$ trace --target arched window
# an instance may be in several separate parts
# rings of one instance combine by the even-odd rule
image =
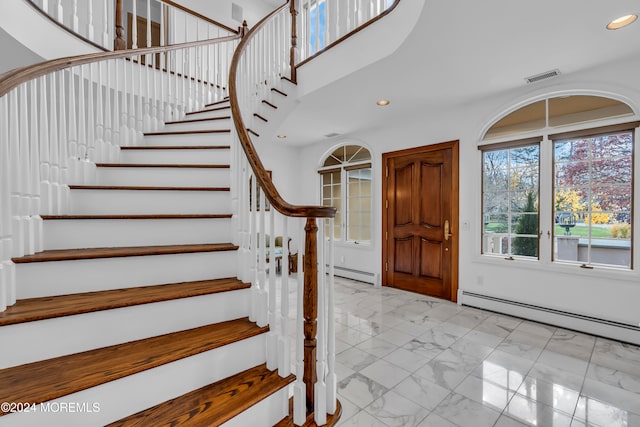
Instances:
[[[321,189],[322,205],[335,207],[337,211],[333,233],[334,239],[358,244],[371,242],[372,230],[372,168],[370,151],[361,146],[345,144],[337,148],[327,156],[318,171],[321,177]]]
[[[627,105],[617,100],[595,96],[576,95],[549,98],[529,104],[508,114],[494,123],[486,133],[479,148],[482,153],[482,254],[512,259],[520,257],[574,264],[590,269],[596,266],[632,268],[633,241],[632,237],[633,199],[633,158],[635,133],[640,122],[624,122],[624,117],[633,116],[635,112]],[[547,193],[551,198],[540,198]]]

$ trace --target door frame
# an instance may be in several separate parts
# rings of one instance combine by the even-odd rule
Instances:
[[[387,286],[388,271],[386,263],[387,258],[388,218],[387,209],[389,208],[388,203],[388,161],[393,158],[420,154],[447,149],[452,149],[452,163],[451,168],[452,172],[451,225],[451,232],[453,236],[451,244],[451,301],[457,302],[459,271],[459,156],[459,139],[440,143],[385,153],[382,154],[382,161],[385,169],[382,178],[382,261],[382,286]]]

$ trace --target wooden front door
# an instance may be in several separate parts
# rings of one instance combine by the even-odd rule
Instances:
[[[385,204],[383,211],[383,234],[385,241],[383,248],[383,284],[389,286],[455,301],[457,297],[457,287],[458,247],[457,242],[458,206],[458,141],[383,154],[383,161],[386,167],[383,187]]]

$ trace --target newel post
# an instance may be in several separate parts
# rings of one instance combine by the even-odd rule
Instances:
[[[248,30],[248,25],[246,20],[243,20],[242,25],[243,26],[238,27],[238,34],[241,38],[245,36],[247,33],[249,29]]]
[[[124,30],[122,14],[123,14],[123,0],[116,0],[115,13],[115,27],[116,37],[114,41],[114,51],[119,50],[126,50],[126,42],[123,36]]]
[[[296,5],[298,0],[290,0],[291,27],[291,36],[290,59],[291,79],[293,83],[297,82],[296,60],[297,40],[297,12]]]
[[[305,243],[304,270],[303,302],[304,328],[304,372],[303,379],[306,389],[306,396],[307,412],[314,412],[314,386],[317,380],[316,363],[316,339],[318,308],[317,303],[318,290],[317,285],[317,233],[318,229],[315,218],[307,218],[305,229],[306,236]]]

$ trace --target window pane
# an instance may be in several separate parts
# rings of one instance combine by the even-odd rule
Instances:
[[[528,146],[483,152],[483,253],[490,254],[511,255],[538,258],[538,230],[539,226],[538,213],[539,159],[539,145]]]
[[[631,267],[631,245],[632,183],[633,171],[632,167],[633,137],[632,132],[622,132],[613,134],[554,142],[555,195],[554,210],[554,259],[585,264],[599,264]]]

